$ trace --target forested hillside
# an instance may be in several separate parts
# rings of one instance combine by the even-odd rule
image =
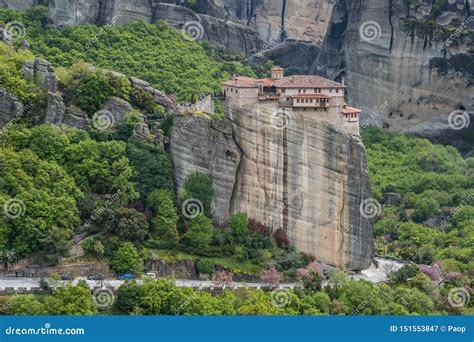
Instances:
[[[121,27],[74,26],[57,29],[46,26],[45,8],[39,7],[25,12],[0,9],[0,27],[14,20],[24,23],[29,49],[17,38],[11,47],[0,41],[0,90],[16,96],[26,105],[22,115],[2,126],[0,141],[0,203],[7,213],[0,216],[0,251],[4,264],[28,259],[54,266],[69,259],[71,248],[77,239],[85,253],[79,260],[107,264],[116,275],[131,272],[142,274],[151,262],[193,261],[199,274],[214,275],[216,283],[230,283],[233,277],[262,280],[268,289],[276,288],[283,281],[300,281],[304,288],[279,293],[256,290],[226,290],[220,293],[178,288],[169,280],[148,281],[142,286],[130,282],[120,288],[114,305],[106,309],[97,309],[84,285],[64,287],[45,294],[2,297],[2,314],[75,314],[200,315],[238,314],[243,315],[286,314],[290,315],[423,314],[472,314],[472,305],[460,308],[451,306],[447,297],[451,289],[472,287],[474,261],[474,157],[464,157],[453,147],[434,144],[426,140],[369,128],[363,131],[362,138],[368,151],[369,169],[376,207],[374,217],[376,254],[410,262],[382,284],[351,280],[341,271],[324,272],[321,263],[291,247],[283,230],[270,231],[268,227],[243,213],[233,215],[226,227],[214,227],[211,220],[212,180],[208,175],[197,172],[189,176],[182,191],[177,191],[166,139],[173,124],[173,115],[144,94],[133,90],[127,77],[114,75],[110,70],[148,81],[156,88],[187,103],[196,96],[221,90],[219,85],[234,73],[241,75],[265,75],[272,62],[261,69],[251,68],[242,57],[230,55],[207,44],[194,41],[161,22],[155,25],[137,21]],[[84,129],[43,124],[46,93],[34,81],[24,78],[22,69],[24,61],[32,61],[36,57],[45,58],[55,66],[59,81],[59,90],[67,105],[76,106],[91,118],[112,96],[131,103],[133,109],[114,129],[102,130],[90,125]],[[162,144],[134,135],[134,129],[148,113],[163,119],[152,130]],[[198,214],[181,210],[189,198],[199,200],[203,207]],[[331,286],[322,288],[323,281],[328,281]]]

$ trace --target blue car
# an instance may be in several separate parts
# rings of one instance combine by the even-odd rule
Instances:
[[[132,280],[136,278],[135,274],[131,273],[125,273],[118,276],[119,281],[120,280]]]

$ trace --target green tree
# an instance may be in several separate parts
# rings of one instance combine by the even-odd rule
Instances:
[[[92,296],[89,287],[84,283],[80,283],[76,286],[74,286],[69,284],[64,287],[61,287],[54,291],[53,295],[46,298],[45,303],[49,315],[96,315],[97,311],[92,299]]]
[[[435,199],[431,198],[424,198],[422,199],[421,199],[416,208],[413,214],[413,220],[418,223],[420,223],[428,219],[429,218],[439,214],[440,210],[439,209],[439,204]]]
[[[173,195],[170,191],[161,189],[163,190],[158,190],[150,194],[148,198],[147,204],[156,210],[156,216],[152,221],[152,225],[158,239],[164,246],[175,246],[179,241],[179,235],[177,229],[178,215],[175,206],[174,207]]]
[[[149,236],[149,225],[147,219],[145,215],[139,212],[134,209],[128,208],[122,208],[117,210],[116,214],[114,231],[117,235],[121,241],[129,241],[134,242],[136,246],[141,246]]]
[[[48,315],[48,310],[43,303],[42,303],[33,295],[13,295],[9,300],[6,305],[8,308],[8,313],[15,316],[20,316],[26,315],[30,316],[43,315]]]
[[[74,98],[80,108],[90,115],[92,116],[95,112],[99,111],[110,97],[114,95],[114,89],[110,84],[108,77],[102,71],[95,71],[89,73],[82,78],[74,90]]]
[[[144,143],[140,141],[135,140],[127,142],[126,152],[131,164],[136,171],[133,177],[134,182],[137,184],[137,189],[144,200],[147,196],[147,195],[156,189],[165,189],[172,190],[174,189],[174,185],[172,173],[172,165],[170,156],[158,147],[153,145]]]
[[[248,227],[248,218],[247,213],[237,213],[233,215],[232,215],[229,221],[230,226],[232,229],[233,235],[238,238],[241,238],[247,236],[249,232]]]
[[[0,219],[0,231],[3,238],[0,245],[3,249],[12,249],[19,258],[34,252],[41,252],[51,264],[61,256],[67,256],[68,248],[68,241],[72,233],[79,223],[79,212],[77,206],[77,200],[83,196],[70,176],[55,161],[42,161],[30,150],[15,152],[9,149],[0,149],[0,158],[2,165],[0,176],[0,204],[12,210],[13,216],[9,219],[3,215]]]
[[[185,196],[184,200],[192,198],[199,200],[202,204],[204,209],[204,213],[207,217],[211,217],[211,207],[213,196],[212,180],[210,176],[200,172],[194,172],[188,176],[184,184]]]
[[[143,288],[139,285],[135,283],[126,283],[121,285],[118,290],[116,299],[114,303],[114,308],[118,313],[123,314],[131,314],[139,304],[143,295]]]
[[[211,220],[205,216],[200,213],[196,218],[192,219],[189,224],[189,229],[185,236],[190,246],[194,248],[196,252],[208,250],[213,235],[212,233],[213,229]]]
[[[415,288],[397,287],[395,291],[395,302],[399,304],[404,306],[409,312],[413,314],[426,315],[432,313],[434,308],[434,304],[431,298],[427,295],[419,290]]]
[[[135,246],[131,242],[126,242],[121,245],[118,250],[114,252],[111,261],[111,265],[114,270],[119,274],[129,272],[138,273],[142,272],[143,268],[143,261],[138,252]]]
[[[356,281],[352,280],[346,284],[342,290],[341,296],[339,298],[340,303],[344,306],[346,315],[376,315],[381,314],[387,301],[383,296],[384,290],[373,284],[367,281],[362,280]]]

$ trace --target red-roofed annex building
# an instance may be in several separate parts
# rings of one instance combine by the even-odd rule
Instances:
[[[298,75],[283,77],[284,69],[276,67],[271,70],[271,78],[258,79],[242,76],[235,76],[230,80],[223,83],[224,92],[226,105],[236,108],[250,108],[254,111],[264,111],[273,115],[280,115],[284,113],[286,117],[292,118],[299,115],[312,120],[316,119],[330,124],[352,135],[359,135],[359,120],[360,110],[347,106],[344,102],[344,93],[345,85],[319,76],[311,75]]]

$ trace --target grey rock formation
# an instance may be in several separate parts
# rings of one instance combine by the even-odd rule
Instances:
[[[43,88],[47,91],[53,93],[57,93],[57,88],[58,80],[56,75],[55,70],[51,63],[43,59],[37,58],[33,61],[28,61],[24,62],[23,67],[23,74],[26,80],[31,80],[39,86]]]
[[[257,65],[263,65],[266,61],[270,60],[274,61],[276,65],[285,68],[285,75],[288,76],[294,74],[308,74],[311,66],[314,61],[319,55],[320,49],[317,44],[304,42],[292,39],[288,39],[284,42],[273,47],[255,54],[249,58],[250,63]]]
[[[175,181],[178,188],[182,188],[186,179],[192,172],[199,171],[210,175],[213,181],[214,197],[212,208],[215,224],[223,224],[229,217],[234,185],[237,175],[237,169],[240,162],[240,152],[233,139],[231,127],[221,122],[215,122],[204,116],[180,116],[175,118],[170,144],[170,148],[173,164]]]
[[[16,95],[9,93],[5,88],[0,88],[0,129],[16,118],[19,118],[24,113],[25,109],[24,105]]]
[[[113,97],[105,103],[104,107],[101,109],[104,110],[109,111],[113,116],[117,124],[123,122],[125,118],[125,115],[133,110],[133,107],[126,101],[122,99],[115,97]]]
[[[205,15],[200,15],[200,18],[205,31],[207,40],[208,40],[218,46],[222,47],[235,54],[251,55],[261,50],[263,46],[263,42],[257,35],[254,30],[241,24],[230,21],[226,21]]]
[[[11,45],[12,41],[11,40],[11,36],[2,28],[0,28],[0,42],[3,42],[7,44],[7,45]]]
[[[249,216],[269,225],[274,229],[282,227],[286,230],[291,241],[300,250],[313,255],[322,262],[353,270],[363,269],[370,265],[373,255],[372,229],[369,220],[361,215],[359,208],[363,200],[370,197],[370,183],[368,178],[365,149],[360,141],[337,130],[333,127],[301,117],[293,118],[290,126],[284,130],[273,128],[271,114],[256,113],[250,108],[244,109],[226,108],[226,124],[219,130],[208,120],[198,117],[184,117],[176,121],[170,148],[173,160],[175,177],[178,186],[182,186],[187,175],[195,170],[209,173],[213,179],[215,196],[213,204],[214,219],[219,223],[225,222],[232,213],[247,212]]]
[[[453,110],[467,108],[467,103],[474,92],[473,86],[474,70],[474,57],[472,53],[472,45],[474,41],[474,20],[467,18],[468,4],[463,4],[461,11],[456,5],[445,2],[438,17],[431,5],[420,7],[417,12],[412,8],[407,7],[406,2],[401,0],[385,1],[362,0],[352,2],[338,1],[333,13],[331,24],[319,57],[313,64],[312,72],[325,75],[334,79],[346,76],[350,103],[362,109],[361,123],[372,124],[398,131],[405,131],[424,123],[441,118],[446,119]],[[406,30],[409,20],[420,25],[427,22],[429,16],[436,19],[441,28],[448,23],[453,27],[461,29],[468,34],[463,36],[454,34],[451,42],[441,38],[435,30],[428,28],[428,33],[424,34],[418,29]]]
[[[168,111],[174,107],[177,98],[173,95],[167,95],[161,91],[154,88],[147,82],[133,77],[130,77],[129,79],[133,88],[141,89],[149,93],[154,96],[155,102],[165,107]],[[117,76],[121,74],[115,73]]]
[[[39,1],[37,0],[0,0],[0,7],[2,7],[21,10],[30,8],[34,6],[38,5]]]
[[[62,124],[72,127],[80,129],[82,129],[86,128],[91,125],[91,120],[86,113],[79,109],[80,108],[72,107],[73,106],[66,108],[66,111]]]
[[[46,98],[46,112],[44,120],[44,123],[49,124],[53,124],[58,125],[63,122],[66,110],[66,107],[63,101],[63,97],[58,94],[49,92]]]
[[[296,1],[280,0],[274,0],[270,1],[261,1],[255,10],[255,24],[259,37],[271,45],[280,41],[282,31],[281,26],[283,16],[285,29],[284,35],[289,38],[315,43],[319,45],[323,42],[330,20],[335,2],[332,0],[300,0]],[[283,2],[287,3],[283,12]]]

